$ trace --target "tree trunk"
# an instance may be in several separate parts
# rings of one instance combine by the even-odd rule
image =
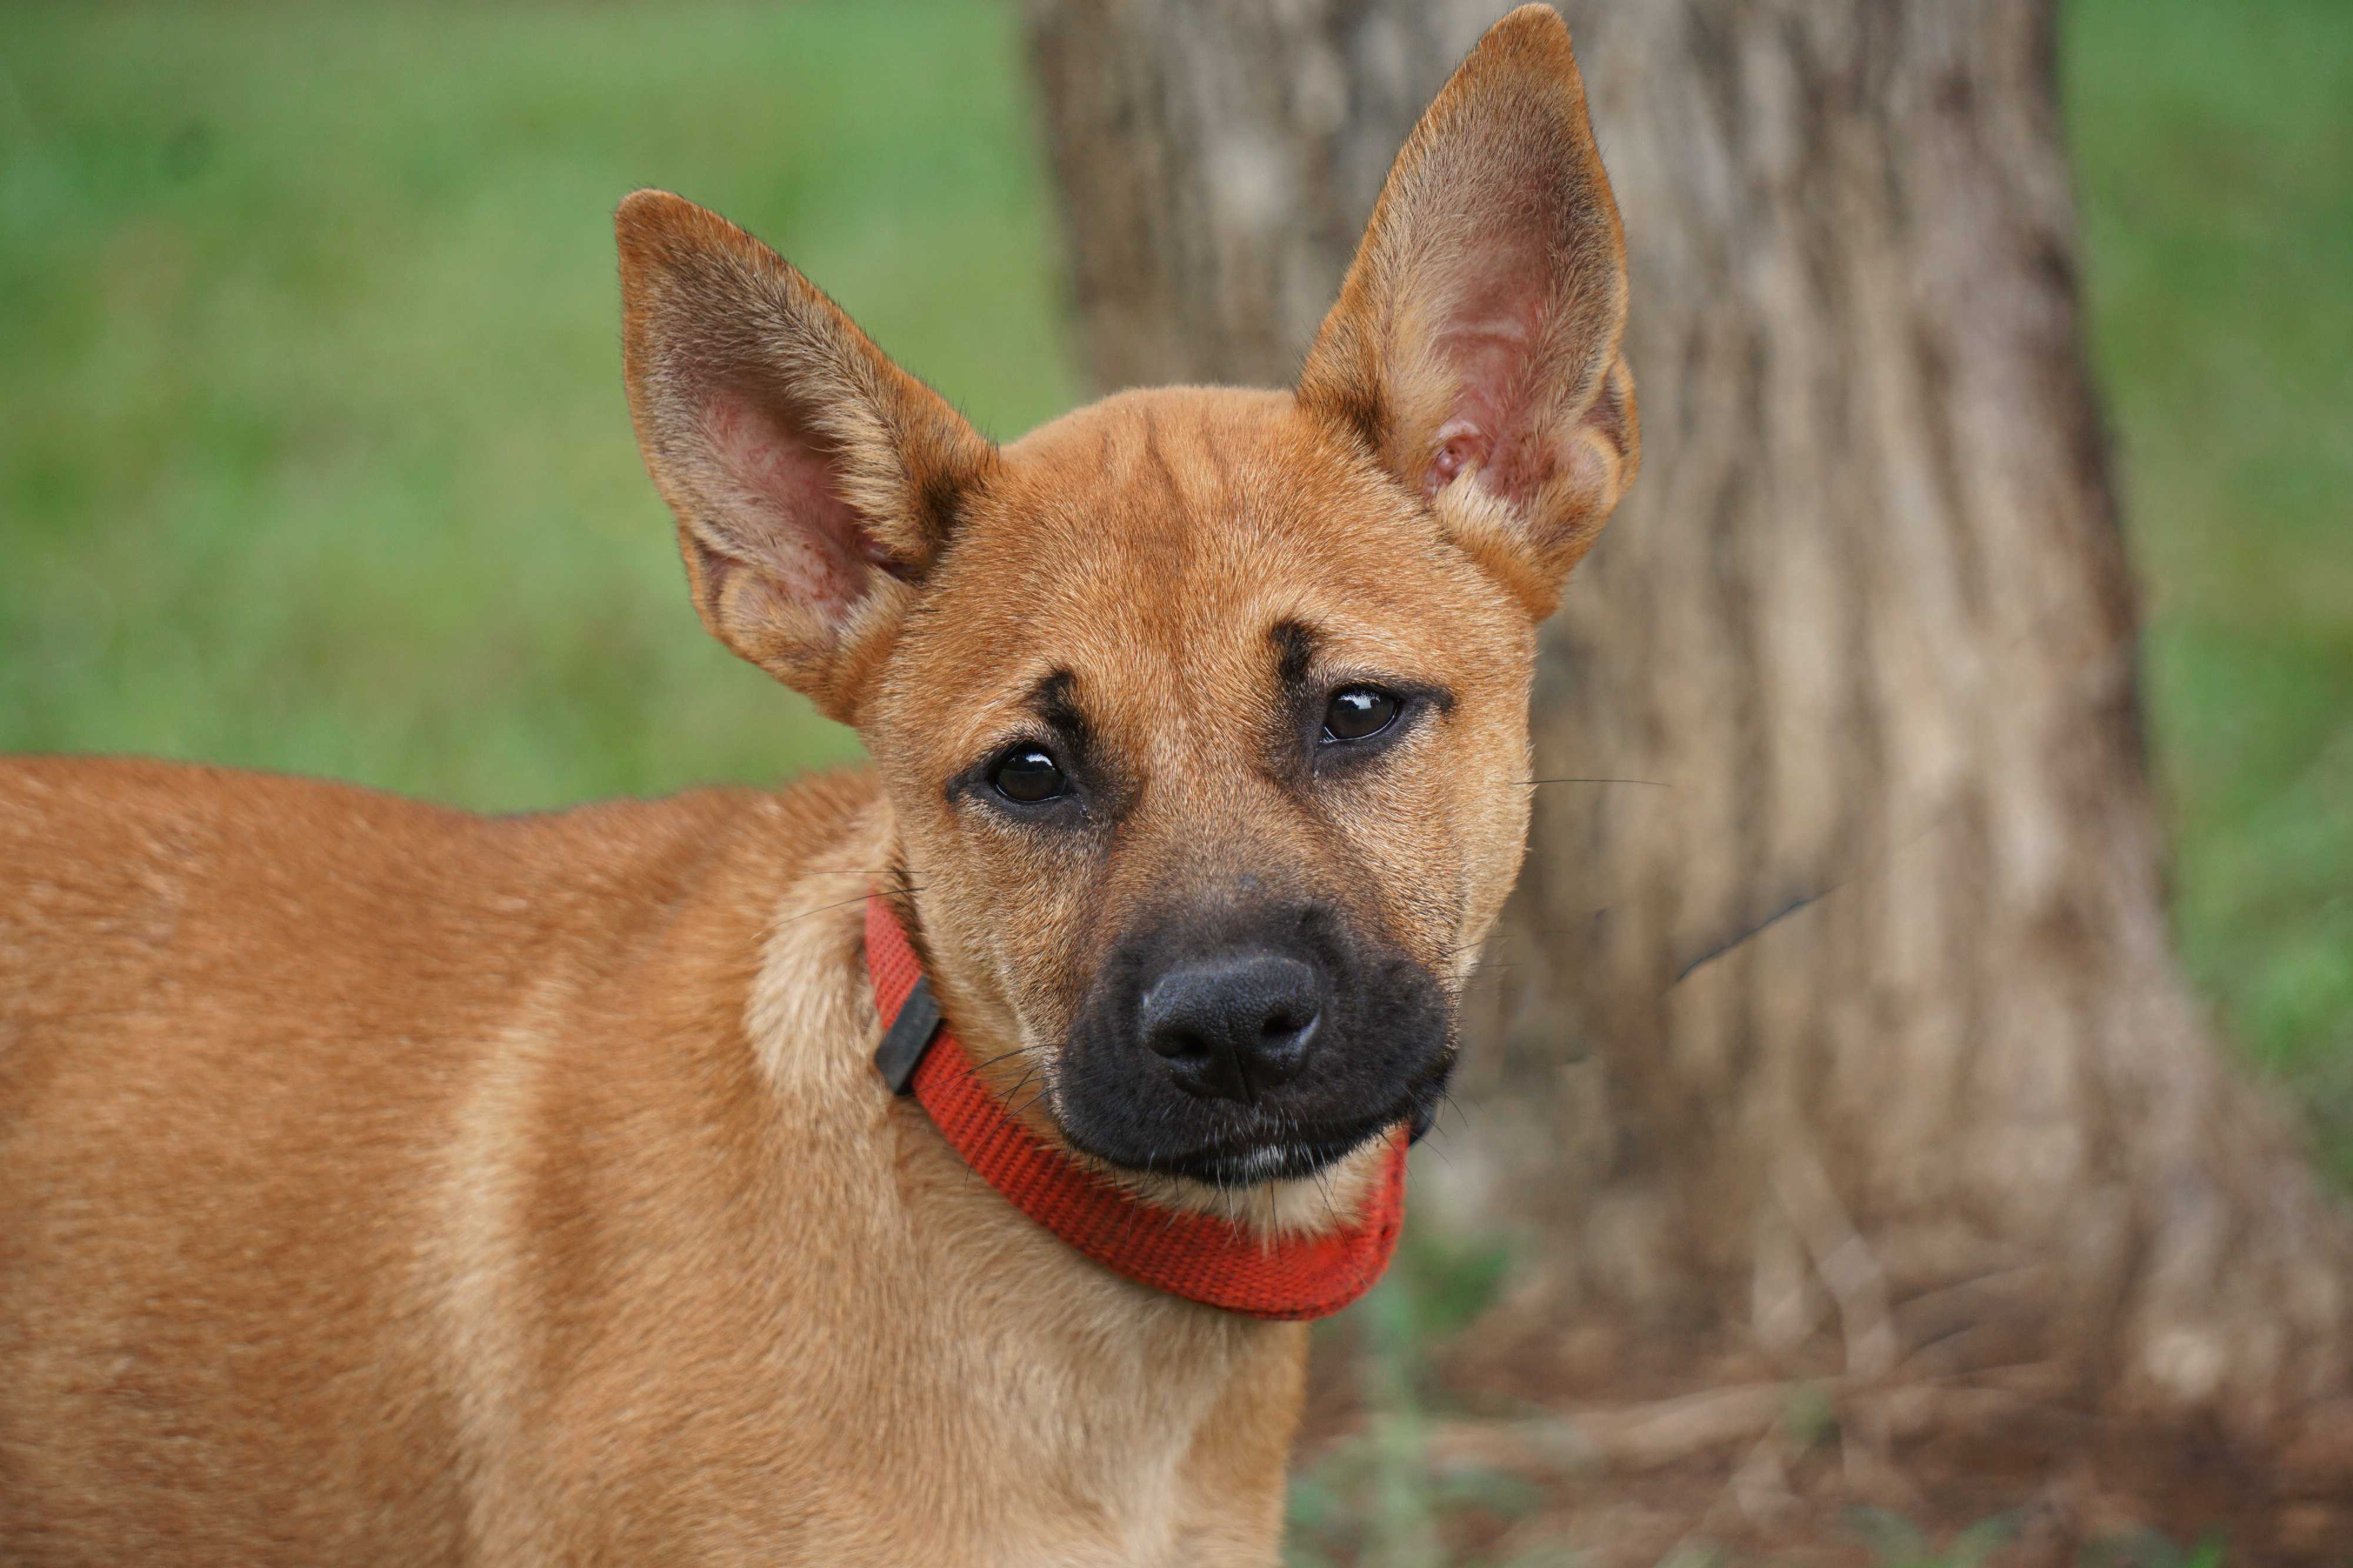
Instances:
[[[1656,0],[1567,5],[1633,266],[1629,350],[1644,411],[1645,471],[1547,628],[1535,716],[1540,791],[1525,882],[1494,946],[1445,1160],[1418,1166],[1420,1198],[1535,1231],[1547,1310],[1617,1308],[1655,1323],[1736,1322],[1770,1350],[1843,1331],[1850,1371],[1939,1373],[2033,1360],[2117,1409],[2214,1415],[2248,1438],[2344,1429],[2349,1242],[2279,1114],[2232,1074],[2170,952],[2162,847],[2137,713],[2133,601],[2096,406],[2079,350],[2073,214],[2055,102],[2051,0]],[[1032,34],[1087,355],[1100,383],[1291,380],[1397,147],[1500,0],[1032,0]]]

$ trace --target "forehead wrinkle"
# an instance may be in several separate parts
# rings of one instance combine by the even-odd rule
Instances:
[[[1197,773],[1214,754],[1228,689],[1220,675],[1226,637],[1219,605],[1223,585],[1210,543],[1236,522],[1231,468],[1209,420],[1170,416],[1146,403],[1130,424],[1133,449],[1123,494],[1109,498],[1109,506],[1133,519],[1124,552],[1114,547],[1101,568],[1085,574],[1094,610],[1085,624],[1100,629],[1092,664],[1126,678],[1098,681],[1103,704],[1115,704],[1138,784],[1176,772]]]
[[[1060,667],[1035,683],[1023,703],[1044,725],[1064,738],[1083,762],[1093,749],[1095,731],[1080,700],[1075,675],[1068,667]]]
[[[1268,638],[1275,650],[1279,683],[1288,694],[1295,695],[1305,684],[1314,665],[1320,637],[1314,627],[1296,619],[1286,618],[1277,621],[1269,628]]]

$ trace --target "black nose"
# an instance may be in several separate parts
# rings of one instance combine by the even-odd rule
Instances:
[[[1264,953],[1228,955],[1184,963],[1166,972],[1146,989],[1138,1010],[1142,1038],[1166,1064],[1179,1086],[1199,1096],[1246,1100],[1295,1078],[1303,1065],[1322,1009],[1315,969],[1300,960]]]

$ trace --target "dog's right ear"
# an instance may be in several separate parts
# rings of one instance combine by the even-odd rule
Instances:
[[[635,429],[648,469],[674,512],[694,604],[707,627],[734,652],[810,697],[827,715],[851,723],[919,583],[948,542],[962,499],[995,461],[994,449],[944,400],[887,358],[837,306],[766,246],[716,215],[668,193],[648,190],[628,195],[616,216],[624,307],[625,375]]]

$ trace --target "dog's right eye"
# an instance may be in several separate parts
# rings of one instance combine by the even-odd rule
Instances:
[[[1016,746],[998,760],[988,775],[992,786],[1006,798],[1020,804],[1039,804],[1067,794],[1069,786],[1065,775],[1049,752],[1036,746]]]

